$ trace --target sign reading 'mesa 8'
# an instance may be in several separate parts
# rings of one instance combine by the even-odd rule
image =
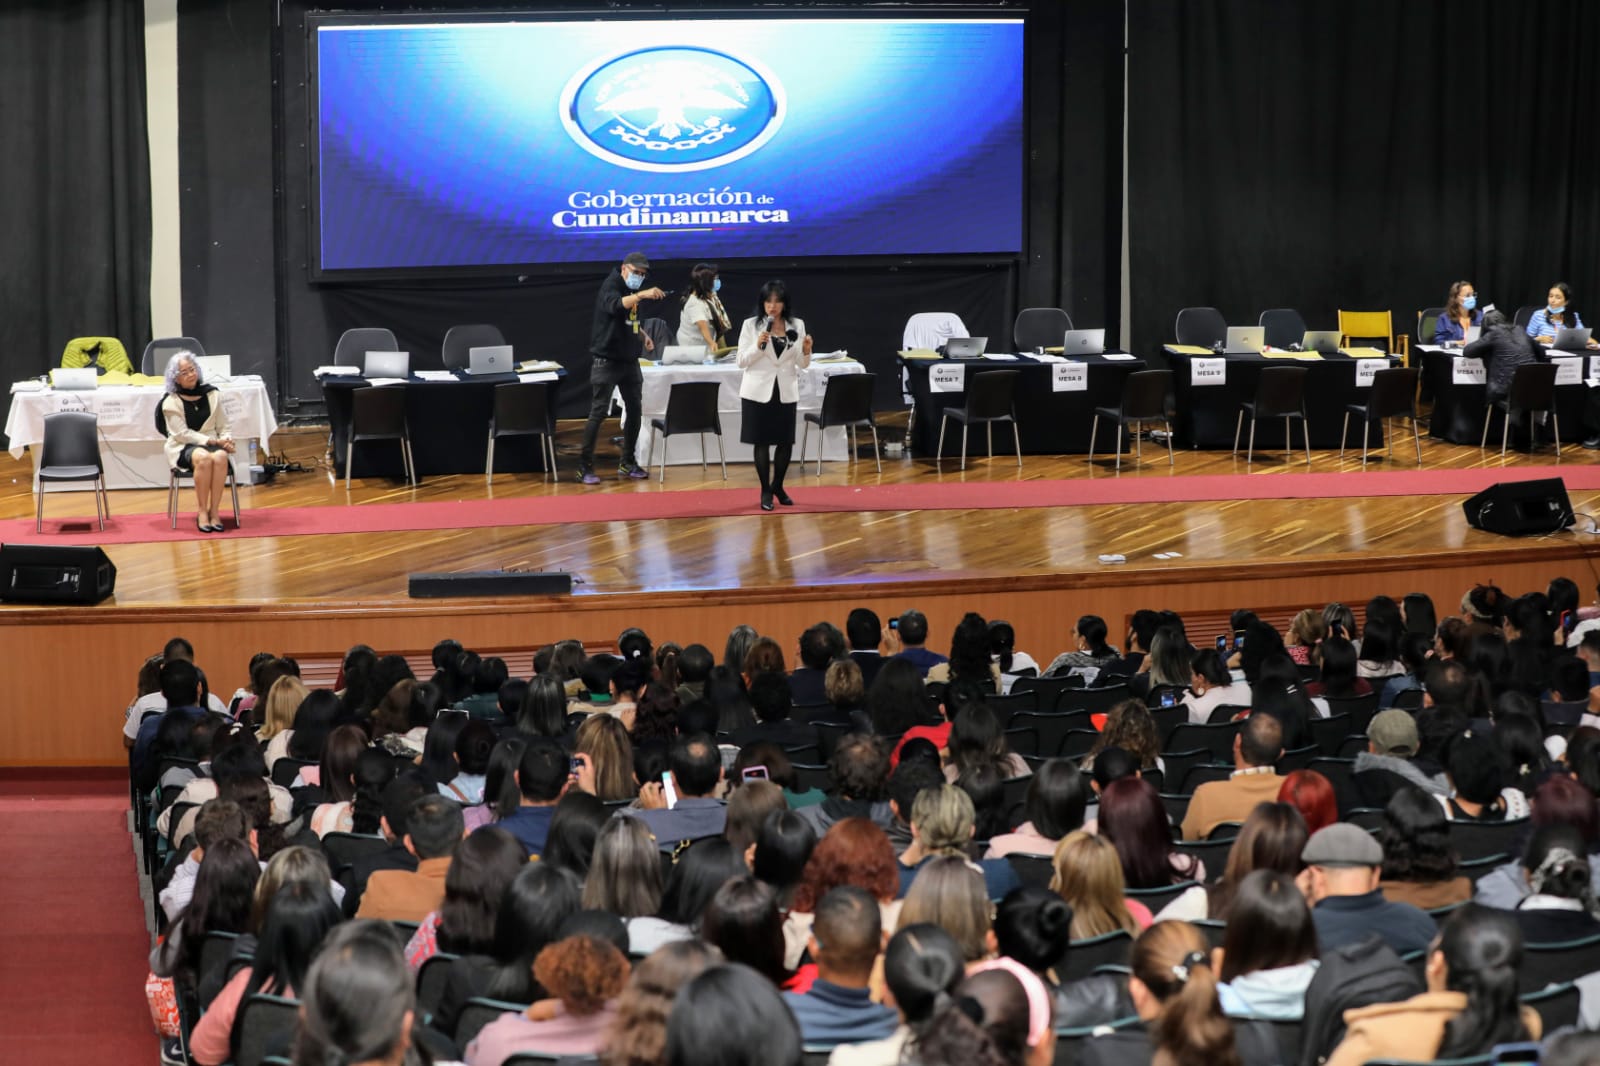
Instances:
[[[322,24],[314,27],[314,117],[319,266],[322,271],[417,269],[613,260],[638,247],[659,258],[1010,253],[1020,251],[1023,189],[1022,22],[1015,20],[764,19],[555,22]]]

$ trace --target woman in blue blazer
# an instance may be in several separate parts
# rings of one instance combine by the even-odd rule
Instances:
[[[1451,284],[1444,312],[1437,319],[1433,344],[1440,346],[1461,347],[1467,342],[1467,328],[1481,326],[1481,312],[1477,310],[1477,299],[1474,286],[1469,281],[1459,281]]]
[[[762,286],[756,314],[743,322],[736,361],[743,372],[739,391],[742,408],[741,442],[753,445],[755,465],[761,489],[760,506],[765,511],[773,510],[774,500],[788,507],[794,503],[782,486],[792,452],[798,395],[798,372],[809,366],[814,343],[801,320],[792,316],[784,282],[773,279]]]

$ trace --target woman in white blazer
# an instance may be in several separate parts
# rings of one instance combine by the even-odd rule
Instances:
[[[226,483],[227,465],[236,448],[230,433],[219,391],[205,383],[194,354],[181,350],[171,358],[165,370],[166,394],[160,407],[166,430],[165,457],[173,469],[192,473],[197,503],[197,527],[201,533],[218,533],[224,530],[219,511]]]
[[[809,366],[814,344],[802,321],[792,316],[784,283],[775,279],[762,286],[757,313],[743,322],[736,361],[743,371],[739,392],[742,406],[741,441],[752,445],[761,492],[760,507],[767,512],[774,509],[774,500],[788,507],[794,503],[782,486],[792,452],[798,393],[798,372]]]

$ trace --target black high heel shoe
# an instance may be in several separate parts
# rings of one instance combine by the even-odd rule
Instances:
[[[774,486],[773,495],[778,503],[785,506],[794,506],[794,501],[783,488]]]
[[[763,491],[760,496],[760,506],[763,511],[770,512],[774,510],[773,493],[769,491]]]

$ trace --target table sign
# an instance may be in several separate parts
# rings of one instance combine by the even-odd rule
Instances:
[[[1227,378],[1227,362],[1225,358],[1196,358],[1191,361],[1191,385],[1196,387],[1205,386],[1225,385]]]
[[[1085,363],[1066,362],[1054,364],[1052,368],[1052,384],[1054,392],[1086,392],[1088,388],[1088,369]]]
[[[1388,359],[1358,359],[1355,366],[1356,384],[1357,388],[1370,388],[1373,383],[1374,376],[1379,370],[1388,369]]]
[[[1583,380],[1583,356],[1574,356],[1570,357],[1552,357],[1550,361],[1556,368],[1555,385],[1580,385]]]
[[[930,393],[959,393],[965,391],[965,374],[966,368],[965,364],[941,365],[929,366],[929,381]]]
[[[1486,385],[1487,381],[1485,364],[1480,359],[1470,359],[1460,356],[1454,356],[1452,360],[1452,383],[1460,385]]]

